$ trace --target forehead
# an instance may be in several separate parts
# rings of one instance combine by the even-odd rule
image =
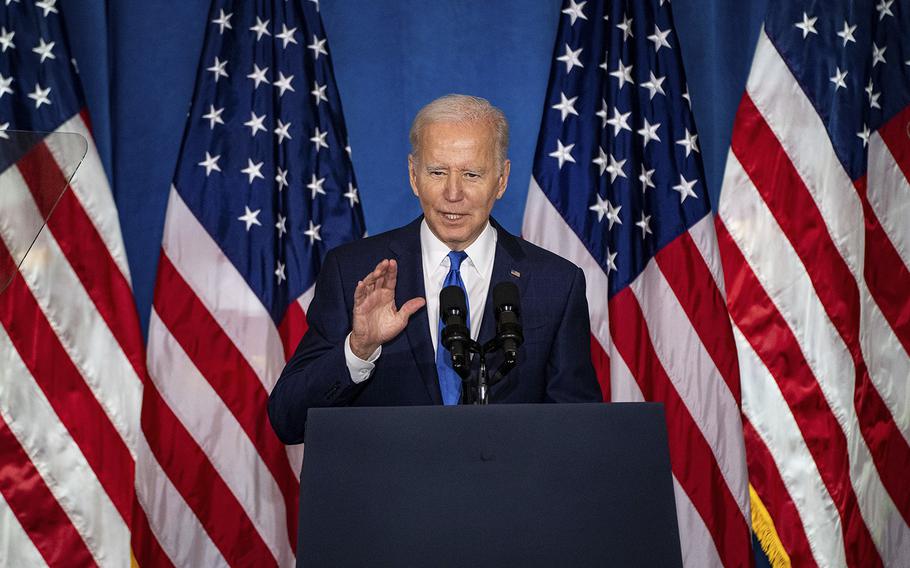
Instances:
[[[477,121],[467,122],[437,122],[429,123],[423,127],[420,135],[418,152],[422,161],[429,163],[470,163],[475,165],[479,162],[495,162],[495,133],[492,126],[487,122]]]

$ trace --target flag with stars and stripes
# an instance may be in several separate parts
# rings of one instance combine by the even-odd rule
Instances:
[[[718,235],[742,378],[742,403],[749,470],[757,512],[754,529],[770,559],[777,564],[836,566],[910,566],[910,267],[910,5],[906,2],[871,0],[819,2],[773,0],[769,5],[746,88],[737,113],[719,207]]]
[[[724,286],[712,214],[670,4],[662,0],[586,1],[565,0],[563,6],[523,226],[525,237],[571,260],[584,269],[591,320],[592,356],[605,394],[612,401],[655,401],[664,403],[683,561],[686,566],[743,566],[751,563],[750,505],[740,410],[740,380],[732,331],[724,299]]]
[[[4,291],[9,271],[0,276],[0,565],[9,566],[79,565],[126,566],[130,563],[131,526],[142,526],[134,509],[133,475],[139,434],[139,415],[145,357],[114,197],[92,138],[84,98],[64,30],[63,9],[53,0],[8,0],[0,6],[0,267],[9,267],[15,274]],[[85,157],[66,191],[60,196],[76,162],[87,147]],[[48,222],[23,261],[22,255],[48,215]],[[76,157],[70,150],[71,138],[79,145]]]
[[[306,312],[321,263],[328,249],[363,235],[364,225],[340,103],[317,2],[307,0],[273,1],[213,0],[195,90],[168,204],[148,337],[148,363],[151,380],[144,393],[142,415],[143,446],[137,458],[136,493],[156,538],[136,552],[141,565],[291,565],[295,556],[299,473],[303,447],[284,447],[272,431],[266,415],[266,398],[287,359],[306,329]]]

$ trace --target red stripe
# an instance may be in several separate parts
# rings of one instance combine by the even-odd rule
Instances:
[[[138,500],[134,497],[132,513],[131,540],[131,550],[140,568],[171,568],[175,566],[160,545],[151,528],[144,510]]]
[[[781,477],[773,458],[765,444],[749,421],[744,417],[743,422],[750,482],[762,501],[773,521],[781,542],[789,557],[793,566],[816,566],[801,519],[793,501]]]
[[[592,361],[599,384],[602,392],[603,401],[611,401],[610,374],[610,359],[597,339],[592,333],[591,338],[591,353]]]
[[[229,409],[254,444],[259,454],[274,477],[284,497],[289,543],[296,543],[298,483],[283,445],[276,436],[267,419],[267,406],[268,394],[252,368],[231,340],[181,276],[163,251],[159,262],[154,307],[162,322]]]
[[[740,377],[734,339],[725,301],[704,258],[689,233],[685,231],[656,254],[656,261],[661,271],[677,298],[710,357],[726,383],[738,406],[741,402]]]
[[[286,361],[290,359],[307,330],[308,326],[306,315],[298,301],[294,301],[289,305],[282,321],[278,328],[284,351]]]
[[[21,276],[17,276],[0,298],[0,322],[6,329],[10,339],[35,381],[44,393],[59,418],[77,444],[116,508],[128,525],[130,521],[130,507],[132,500],[133,459],[125,443],[69,356]],[[0,247],[0,255],[9,255],[5,247]]]
[[[96,566],[95,561],[86,544],[54,496],[1,415],[0,417],[0,491],[11,510],[47,564],[53,566]]]
[[[910,485],[905,482],[905,472],[910,470],[910,448],[900,433],[889,411],[871,381],[860,345],[860,296],[856,280],[831,238],[824,219],[809,191],[776,137],[749,97],[744,96],[740,105],[731,145],[732,149],[803,263],[814,288],[832,323],[846,345],[853,360],[854,403],[861,431],[869,447],[880,477],[906,522],[910,523]],[[875,218],[867,199],[864,180],[857,185],[866,220],[866,272],[870,290],[884,313],[903,310],[904,338],[910,341],[910,302],[906,299],[910,286],[910,275]],[[901,322],[889,319],[898,336]]]
[[[903,173],[904,177],[910,180],[910,143],[907,142],[910,137],[910,106],[907,106],[899,113],[878,129],[878,133],[889,150]]]
[[[751,561],[751,537],[746,521],[719,468],[711,449],[672,383],[657,356],[640,305],[630,289],[626,288],[611,299],[609,305],[611,337],[618,352],[623,358],[636,380],[646,400],[664,403],[667,421],[671,464],[673,472],[707,526],[724,566],[747,566]]]
[[[205,454],[166,403],[151,380],[145,380],[142,414],[142,428],[154,456],[173,484],[193,511],[215,545],[230,565],[259,566],[275,566],[277,562],[231,490],[222,479]]]
[[[716,224],[724,271],[728,301],[732,318],[773,376],[797,423],[801,433],[840,515],[849,565],[880,566],[882,562],[861,515],[851,482],[846,438],[806,361],[796,338],[759,282],[723,223],[718,219]]]

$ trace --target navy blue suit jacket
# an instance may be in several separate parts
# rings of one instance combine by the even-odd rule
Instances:
[[[268,409],[271,423],[279,438],[286,444],[303,443],[307,410],[311,407],[340,406],[438,405],[442,403],[426,308],[419,309],[399,336],[384,344],[371,378],[359,384],[352,382],[345,360],[343,343],[351,328],[354,288],[384,258],[396,259],[398,266],[396,300],[398,307],[411,298],[425,296],[418,219],[407,226],[338,247],[327,254],[307,316],[309,328],[270,395]],[[490,290],[499,282],[513,281],[519,288],[524,336],[516,367],[490,391],[490,403],[573,402],[603,401],[590,357],[590,332],[583,271],[568,261],[508,233],[491,219],[498,233]],[[494,336],[496,324],[490,291],[487,298],[479,336],[481,344]],[[491,373],[500,365],[501,354],[487,358]]]

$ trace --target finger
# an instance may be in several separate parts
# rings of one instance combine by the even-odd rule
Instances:
[[[381,286],[386,289],[394,291],[397,281],[397,262],[394,260],[389,260]]]
[[[426,304],[426,300],[420,296],[407,301],[406,303],[402,305],[398,312],[399,318],[406,322],[409,318]]]

